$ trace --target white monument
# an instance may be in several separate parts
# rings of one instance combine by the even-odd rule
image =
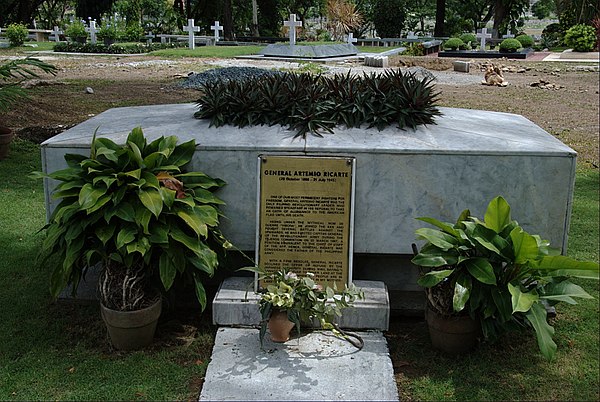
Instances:
[[[292,46],[296,44],[296,27],[302,27],[302,21],[297,21],[296,18],[296,14],[290,14],[289,20],[288,21],[284,21],[284,26],[290,27],[289,28],[289,37],[290,45]]]
[[[90,35],[90,40],[91,44],[96,44],[97,42],[96,34],[99,30],[96,25],[96,21],[95,20],[91,20],[89,21],[89,25],[90,26],[85,29]]]
[[[64,33],[61,29],[60,31],[58,26],[54,26],[54,28],[52,32],[50,33],[54,36],[53,37],[52,39],[56,42],[59,42],[60,40],[60,35]]]
[[[357,42],[358,39],[353,37],[353,33],[351,32],[350,32],[347,37],[347,43],[351,45]]]
[[[220,26],[219,21],[215,21],[214,26],[213,24],[210,28],[214,31],[214,40],[215,44],[219,41],[220,37],[219,31],[223,31],[224,27]]]
[[[198,32],[200,31],[200,27],[194,26],[194,19],[188,19],[188,25],[184,27],[183,26],[183,30],[188,32],[189,42],[189,49],[193,50],[195,47],[195,43],[194,32]]]
[[[480,50],[484,51],[485,49],[486,42],[486,38],[490,38],[493,36],[492,35],[487,33],[487,28],[483,27],[480,32],[477,33],[476,37],[479,38],[480,38]]]
[[[147,38],[147,44],[151,44],[156,35],[153,34],[152,31],[149,31],[147,35],[145,35],[145,38]]]
[[[503,35],[502,38],[505,39],[509,38],[513,38],[515,37],[514,33],[513,35],[510,28],[508,28],[507,33],[508,34]]]

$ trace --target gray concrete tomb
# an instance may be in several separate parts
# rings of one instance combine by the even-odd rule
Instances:
[[[208,121],[195,119],[192,114],[197,110],[194,104],[174,104],[110,109],[42,143],[43,171],[50,172],[66,167],[64,153],[88,154],[93,133],[123,143],[130,130],[139,125],[150,140],[163,135],[177,135],[182,143],[194,138],[197,145],[191,168],[225,180],[227,184],[218,194],[227,204],[223,209],[222,231],[239,249],[251,251],[255,248],[258,156],[264,154],[347,156],[356,158],[354,254],[354,279],[384,281],[389,290],[392,308],[422,311],[424,304],[421,291],[416,282],[418,270],[409,264],[415,229],[425,226],[415,217],[430,216],[453,223],[463,209],[469,208],[474,215],[482,217],[488,202],[497,195],[503,195],[511,205],[513,217],[529,232],[539,234],[566,252],[567,240],[575,173],[576,152],[536,125],[520,115],[466,109],[440,108],[443,115],[436,120],[437,124],[402,130],[392,127],[382,130],[336,128],[334,134],[321,138],[309,135],[306,139],[293,139],[294,133],[281,127],[209,127]],[[48,214],[58,204],[50,195],[55,184],[47,181],[44,186]]]

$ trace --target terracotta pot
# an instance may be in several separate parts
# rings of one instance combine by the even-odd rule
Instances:
[[[268,326],[272,342],[285,343],[290,337],[290,333],[293,328],[295,324],[287,319],[287,311],[279,310],[272,311],[268,322]]]
[[[0,126],[0,160],[5,159],[8,155],[10,147],[10,144],[13,138],[12,130],[6,127]]]
[[[116,349],[123,350],[134,350],[142,348],[152,343],[158,320],[161,313],[162,301],[160,298],[157,302],[149,307],[141,310],[123,312],[109,309],[101,304],[101,315],[107,327],[112,344]]]
[[[428,324],[430,337],[432,344],[434,348],[449,354],[456,355],[466,353],[474,349],[478,342],[481,330],[479,322],[473,319],[469,316],[458,316],[444,317],[427,308],[426,313],[426,319]]]

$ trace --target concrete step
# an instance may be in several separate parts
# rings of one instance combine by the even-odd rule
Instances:
[[[220,328],[217,333],[211,361],[208,367],[200,397],[200,401],[227,400],[276,400],[280,401],[329,400],[365,400],[398,401],[398,392],[386,340],[380,331],[359,332],[365,342],[364,348],[360,351],[345,340],[337,337],[327,331],[316,331],[304,334],[285,343],[277,344],[270,341],[268,334],[265,338],[265,349],[261,350],[257,330],[245,328]]]
[[[256,326],[260,324],[261,318],[258,306],[260,295],[254,292],[252,277],[232,277],[224,280],[213,301],[213,324],[221,326]],[[353,308],[344,309],[341,318],[337,321],[341,328],[356,329],[370,329],[387,330],[389,326],[390,305],[387,288],[383,282],[373,281],[355,280],[354,284],[364,291],[365,299],[356,301]]]

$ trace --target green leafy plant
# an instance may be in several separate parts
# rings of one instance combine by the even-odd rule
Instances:
[[[379,37],[384,38],[401,38],[406,18],[406,5],[404,0],[376,0],[372,10],[372,21]]]
[[[564,41],[567,46],[571,47],[574,51],[581,52],[587,52],[591,51],[595,48],[596,44],[596,31],[594,27],[587,25],[583,24],[579,24],[572,27],[567,30],[564,36]]]
[[[84,23],[78,20],[74,20],[65,30],[65,35],[71,39],[72,41],[76,41],[80,38],[87,38],[87,34]]]
[[[407,45],[407,49],[402,53],[403,55],[412,56],[422,56],[425,54],[425,50],[423,44],[421,43],[411,43]]]
[[[507,52],[515,52],[521,48],[522,47],[521,43],[517,40],[512,38],[507,38],[502,41],[499,46],[500,51]]]
[[[105,23],[100,29],[97,34],[98,38],[102,40],[116,40],[118,37],[119,33],[116,25],[115,24]]]
[[[524,35],[519,35],[514,39],[518,40],[523,48],[530,48],[534,45],[534,41],[532,37],[528,35],[522,34]]]
[[[475,35],[471,33],[464,33],[458,37],[464,43],[466,48],[468,49],[472,49],[477,47],[477,39]]]
[[[5,32],[11,46],[21,46],[27,38],[29,33],[27,28],[25,25],[18,23],[12,23],[7,27]]]
[[[356,299],[364,299],[364,293],[353,284],[339,291],[334,282],[334,287],[324,287],[314,281],[314,274],[308,273],[303,278],[290,271],[280,271],[272,273],[268,273],[262,269],[256,267],[242,268],[259,274],[259,281],[265,281],[267,287],[261,291],[261,297],[259,301],[259,308],[262,318],[259,336],[262,346],[268,320],[272,311],[276,309],[287,312],[288,320],[294,323],[299,335],[302,323],[309,323],[313,320],[317,321],[323,329],[337,329],[333,318],[342,316],[342,310],[351,306]]]
[[[3,62],[0,66],[0,112],[5,112],[17,101],[27,95],[24,89],[20,87],[19,83],[26,79],[37,78],[39,77],[35,70],[41,70],[42,72],[55,75],[57,68],[36,58],[27,57],[27,58],[11,60]]]
[[[457,38],[450,38],[443,44],[444,49],[448,49],[455,50],[459,49],[462,46],[464,46],[464,42],[461,39]]]
[[[42,246],[41,263],[50,261],[53,267],[50,283],[51,294],[55,297],[70,284],[74,293],[88,268],[100,263],[105,273],[100,287],[105,307],[123,310],[137,310],[148,297],[155,296],[156,290],[169,291],[177,278],[194,284],[196,295],[203,309],[206,305],[206,293],[202,282],[206,275],[212,276],[218,265],[218,254],[230,246],[218,230],[219,218],[218,204],[223,204],[212,192],[225,184],[200,172],[185,172],[184,167],[191,160],[195,150],[194,140],[178,145],[176,136],[161,137],[148,144],[140,128],[136,128],[128,136],[125,145],[119,145],[108,139],[94,137],[89,157],[71,154],[64,155],[69,168],[45,175],[38,173],[34,177],[46,177],[59,181],[53,196],[62,199],[44,229],[47,236]],[[105,284],[109,279],[121,276],[118,289]]]
[[[593,262],[580,262],[561,255],[539,236],[527,233],[516,221],[512,220],[510,206],[503,197],[496,197],[489,204],[483,221],[471,215],[469,210],[463,211],[455,224],[445,223],[429,217],[419,219],[439,229],[423,228],[416,230],[417,236],[427,242],[412,261],[415,265],[432,270],[424,274],[417,282],[426,289],[429,308],[444,316],[466,314],[480,321],[484,339],[493,341],[506,332],[515,329],[532,328],[536,333],[539,349],[547,359],[553,359],[557,347],[552,338],[555,329],[546,322],[546,304],[552,306],[561,301],[576,305],[574,298],[592,298],[581,287],[571,282],[568,277],[598,278],[598,264]]]
[[[206,82],[201,89],[204,95],[197,101],[199,108],[194,117],[211,120],[211,125],[219,127],[228,124],[240,127],[255,125],[286,125],[297,132],[296,137],[311,133],[320,136],[322,131],[331,132],[337,123],[350,128],[367,124],[369,128],[374,127],[380,130],[392,124],[400,128],[409,127],[413,128],[421,124],[434,124],[434,117],[441,115],[436,105],[438,94],[434,91],[431,79],[419,79],[412,73],[404,73],[399,70],[389,70],[381,75],[372,74],[363,76],[339,75],[329,77],[304,73],[300,74],[288,73],[258,78],[254,77],[236,81]]]
[[[83,44],[73,42],[69,43],[61,42],[54,45],[53,50],[57,52],[96,53],[121,54],[136,54],[152,52],[156,50],[171,49],[186,47],[188,43],[154,43],[148,44],[144,43],[134,44],[113,44],[109,46],[100,43],[94,44],[89,43]]]

